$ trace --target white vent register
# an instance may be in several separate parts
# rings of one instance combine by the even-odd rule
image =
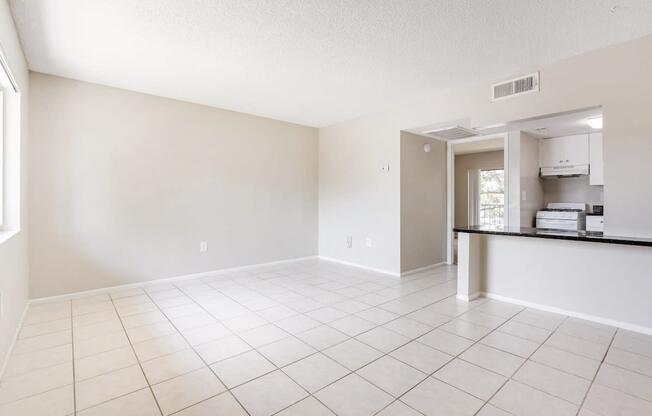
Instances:
[[[520,95],[539,91],[539,73],[537,72],[532,74],[495,84],[493,84],[491,88],[492,92],[492,101],[495,101]]]

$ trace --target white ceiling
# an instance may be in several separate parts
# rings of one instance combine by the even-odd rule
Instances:
[[[496,81],[522,68],[533,68],[566,57],[652,33],[652,0],[415,0],[411,1],[377,0],[9,0],[31,70],[319,127],[379,110],[423,91],[479,80]]]

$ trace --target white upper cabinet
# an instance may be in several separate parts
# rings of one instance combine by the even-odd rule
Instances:
[[[604,173],[603,150],[603,133],[592,133],[590,136],[589,150],[590,162],[590,185],[604,185]]]
[[[540,167],[545,168],[554,168],[587,165],[589,164],[589,135],[583,134],[541,140],[540,155]]]

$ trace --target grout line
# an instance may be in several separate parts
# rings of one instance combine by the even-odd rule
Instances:
[[[605,361],[608,354],[612,347],[614,341],[617,334],[620,329],[617,329],[613,334],[610,341],[608,346],[603,356],[599,366],[590,382],[589,386],[582,399],[579,406],[577,414],[580,412],[586,400],[591,389],[595,383],[595,381]]]
[[[73,414],[77,416],[77,402],[76,381],[75,358],[74,329],[74,319],[73,312],[72,301],[69,301],[70,307],[71,341],[72,366],[73,390]]]
[[[247,302],[246,299],[237,300],[232,296],[237,296],[241,291],[231,292],[230,295],[226,294],[219,289],[210,285],[211,282],[202,281],[210,279],[214,281],[216,276],[206,277],[197,279],[198,281],[220,294],[220,295],[230,299],[241,306],[245,308],[248,312],[260,317],[266,321],[271,325],[280,329],[286,332],[288,332],[276,325],[277,320],[273,322],[259,315],[259,312],[267,309],[279,306],[283,306],[282,301],[278,301],[273,297],[267,296],[271,293],[263,292],[254,289],[255,283],[263,281],[267,281],[269,284],[283,288],[285,292],[296,293],[304,299],[310,299],[317,302],[321,305],[318,309],[326,307],[332,307],[332,305],[344,302],[351,301],[355,301],[359,302],[355,298],[340,294],[338,291],[340,291],[350,287],[355,287],[364,285],[366,283],[372,283],[374,282],[367,278],[356,278],[360,280],[357,280],[354,284],[336,289],[337,290],[324,289],[319,286],[326,285],[330,283],[337,282],[342,283],[341,281],[342,277],[337,278],[335,279],[331,277],[321,277],[318,273],[319,271],[311,273],[304,272],[295,270],[290,270],[288,275],[281,273],[275,276],[271,276],[268,278],[256,277],[261,275],[255,275],[249,279],[243,284],[237,283],[235,285],[244,292],[249,291],[255,292],[257,296],[261,296],[262,298],[269,299],[277,305],[261,309],[253,310],[241,302]],[[399,313],[397,317],[387,322],[380,324],[373,322],[374,327],[353,336],[346,334],[346,339],[338,343],[329,346],[324,348],[318,349],[314,347],[310,346],[312,348],[316,351],[306,356],[280,367],[273,363],[271,363],[276,369],[280,371],[291,379],[283,369],[292,364],[298,361],[305,359],[318,353],[322,354],[325,350],[353,339],[364,344],[369,346],[369,347],[374,349],[376,348],[357,338],[359,336],[363,334],[374,330],[379,327],[383,327],[390,322],[403,318],[413,319],[408,317],[408,315],[431,306],[434,304],[444,301],[450,298],[456,296],[453,294],[437,300],[424,306],[420,307],[414,311],[409,312],[405,314],[401,314]],[[475,345],[491,334],[499,330],[499,328],[512,320],[516,316],[528,308],[524,307],[520,311],[514,314],[509,318],[504,318],[506,317],[495,315],[490,314],[492,313],[482,312],[488,315],[499,317],[506,320],[502,324],[495,328],[486,328],[492,330],[476,341],[472,339],[473,343],[470,346],[455,356],[445,364],[430,374],[426,373],[426,378],[411,388],[408,392],[417,386],[430,377],[431,377],[444,366],[446,365],[456,358],[462,359],[458,357],[467,350]],[[426,334],[429,333],[451,321],[457,319],[462,315],[468,312],[481,306],[485,301],[470,308],[463,313],[453,317],[446,315],[450,319],[434,328],[429,324],[424,324],[432,329],[423,334],[421,334],[415,338],[412,338],[408,336],[409,340],[390,351],[386,353],[383,351],[379,351],[382,355],[377,358],[369,363],[365,364],[361,369],[384,357],[385,356],[389,355],[398,349],[401,348],[407,344],[413,342],[420,342],[417,340]],[[280,279],[283,281],[287,280],[293,273],[297,273],[306,274],[306,277],[300,280],[310,281],[321,278],[322,279],[331,280],[315,285],[310,285],[310,283],[306,283],[306,285],[300,289],[307,289],[302,291],[303,293],[296,291],[297,285],[284,285],[275,281]],[[407,292],[397,297],[393,297],[386,301],[376,305],[371,305],[364,303],[368,307],[362,310],[368,310],[374,308],[378,308],[384,310],[380,306],[391,302],[400,301],[400,299],[415,294],[417,294],[425,290],[432,289],[436,287],[448,284],[456,279],[451,279],[443,282],[438,283],[422,287],[414,290],[415,291]],[[323,291],[339,295],[345,297],[346,299],[340,302],[330,303],[326,303],[318,302],[312,298],[320,295],[312,296],[310,294],[310,290],[306,290],[312,287]],[[222,323],[222,320],[217,318],[201,304],[202,300],[198,301],[196,297],[195,298],[196,293],[194,291],[189,293],[184,289],[187,287],[194,286],[196,285],[185,285],[181,287],[176,285],[172,284],[173,287],[187,297],[192,301],[189,305],[194,304],[198,305],[201,309],[207,313],[216,320],[217,323]],[[167,315],[150,295],[151,294],[143,290],[144,293],[155,306],[165,317],[170,324],[174,327],[177,332],[187,343],[190,347],[202,360],[207,367],[212,370],[206,361],[205,362],[197,352],[194,346],[189,343],[183,334],[176,326]],[[501,387],[494,394],[494,395],[508,382],[506,381],[512,380],[513,375],[517,373],[524,364],[531,360],[529,359],[539,348],[541,348],[550,337],[557,332],[562,323],[568,319],[567,315],[548,336],[543,342],[539,343],[539,345],[529,357],[525,359],[524,363],[513,373],[512,377],[508,377]],[[406,282],[405,280],[397,285],[387,285],[372,291],[368,291],[364,289],[368,294],[377,294],[384,291],[394,288],[401,287],[401,285],[406,283],[417,282],[423,279],[427,279],[429,276],[422,276],[424,277],[419,277]],[[238,334],[234,332],[229,329],[229,332],[232,332],[232,335],[240,339],[248,345],[252,349],[246,352],[254,351],[259,354],[258,349],[275,342],[278,342],[279,340],[272,341],[272,342],[258,347],[254,347],[242,339]],[[358,369],[352,371],[347,368],[348,372],[346,375],[332,382],[326,386],[319,390],[314,393],[317,393],[340,380],[345,377],[347,377],[352,374],[357,374]],[[119,319],[122,325],[123,329],[129,340],[132,351],[136,357],[140,366],[140,360],[136,354],[132,343],[122,322],[123,317],[117,314]],[[236,388],[242,385],[250,382],[265,375],[269,374],[269,372],[265,374],[243,383],[230,389],[223,384],[228,392],[232,395],[231,390]],[[286,339],[290,337],[299,338],[300,341],[303,342],[297,335],[307,332],[316,328],[311,328],[304,331],[299,332],[295,334],[293,333],[289,333],[289,336],[282,339]],[[393,399],[386,407],[390,406],[394,402],[399,401],[409,407],[409,405],[401,401],[400,398],[404,396],[407,392],[405,392],[397,398],[395,398],[390,394]],[[291,308],[298,314],[292,316],[297,316],[301,315],[313,319],[308,315],[312,310],[304,312],[299,311],[295,309]],[[602,359],[601,364],[605,361],[606,355],[611,348],[612,343],[616,333],[612,336],[611,342],[607,348],[606,352]],[[346,311],[342,311],[349,317],[354,316],[364,320],[365,319],[356,315],[362,311],[351,313]],[[312,397],[321,403],[321,401],[311,393],[304,388],[300,384],[295,382],[301,388],[308,393],[308,397]],[[331,328],[340,332],[337,328],[332,327],[327,323],[319,321],[318,327],[324,326],[328,328]],[[72,317],[72,301],[71,303],[71,338],[73,335],[74,326],[72,324],[73,315]],[[151,393],[153,394],[150,384],[145,374],[145,378],[148,384]],[[113,299],[111,297],[111,302],[113,303],[114,309],[117,313],[117,308],[115,304]],[[517,335],[507,334],[518,338],[528,340]],[[484,403],[483,408],[491,399],[485,401],[481,399]],[[233,395],[234,399],[241,405],[242,405],[237,398]],[[565,334],[575,338],[583,339],[569,334]],[[73,378],[73,387],[76,383],[76,380]],[[398,332],[392,330],[388,328],[384,328],[396,333]],[[234,282],[230,277],[225,279]],[[469,322],[474,325],[479,325],[474,322]],[[221,381],[215,372],[213,371],[216,377]],[[594,381],[597,375],[597,370],[594,376]],[[543,391],[536,388],[528,386],[536,390]],[[74,340],[72,346],[74,354]],[[246,276],[236,276],[237,278],[242,277],[248,277]],[[232,356],[225,359],[230,359],[236,356]],[[138,325],[140,326],[151,325],[151,324]],[[451,333],[452,335],[459,336],[458,334]],[[251,328],[246,330],[248,331],[256,328]],[[467,394],[470,394],[463,390],[459,389]],[[437,349],[424,344],[430,348]],[[51,348],[55,348],[58,346],[48,347]],[[220,395],[225,392],[221,392],[217,395]],[[403,363],[411,367],[408,363]],[[74,366],[73,368],[73,377],[74,377]],[[421,321],[415,320],[417,322],[422,323]],[[572,354],[574,354],[567,351],[561,350]],[[73,366],[74,364],[74,355],[73,356]],[[551,395],[550,393],[544,392],[546,394]],[[588,342],[593,342],[588,340],[584,340]],[[484,370],[491,371],[493,370],[486,369]],[[589,391],[592,385],[592,383],[589,387]],[[522,324],[529,325],[528,323],[524,323]],[[358,374],[359,377],[365,378]],[[279,294],[283,292],[281,292],[275,292]],[[484,327],[482,324],[478,326]],[[398,333],[404,337],[405,335]],[[506,351],[504,352],[506,353],[512,354]],[[564,371],[556,369],[554,370],[560,371]],[[196,371],[197,370],[192,370],[189,372]],[[372,384],[377,388],[381,388]],[[210,398],[217,396],[216,394]],[[294,403],[287,407],[285,408],[292,406]],[[536,324],[532,326],[537,327]],[[300,401],[305,399],[303,397]],[[186,283],[184,282],[177,282],[180,283]],[[190,330],[196,329],[195,327]],[[269,361],[265,356],[264,358]],[[383,294],[378,296],[384,296]],[[238,331],[241,333],[244,331]],[[158,336],[153,338],[159,338]],[[38,351],[44,351],[43,349]],[[142,370],[142,364],[141,366],[141,372]],[[416,369],[422,372],[422,370]],[[457,387],[451,386],[457,389]],[[203,400],[197,403],[201,403]],[[196,403],[190,406],[196,405]],[[388,311],[394,313],[396,312]],[[245,353],[235,355],[240,355]],[[481,365],[480,367],[484,369]],[[154,396],[154,397],[156,401],[156,397]],[[209,398],[204,400],[209,400]],[[134,393],[132,392],[127,394]],[[114,398],[108,401],[115,399]],[[588,389],[587,392],[588,395]],[[75,396],[76,399],[76,393]],[[158,406],[158,400],[157,403]],[[580,407],[581,410],[581,404]],[[160,405],[159,408],[160,411]]]
[[[120,323],[123,329],[124,334],[128,341],[132,351],[149,389],[152,396],[154,400],[161,415],[163,415],[163,412],[157,398],[154,394],[152,387],[146,374],[143,369],[142,364],[137,354],[125,327],[123,321],[118,312],[113,299],[110,299],[114,307],[114,311],[117,316]],[[131,392],[127,394],[134,393]]]
[[[208,368],[222,385],[234,398],[249,416],[250,414],[244,407],[231,391],[228,387],[223,381],[215,372],[211,367],[197,351],[195,348],[187,339],[175,324],[171,320],[148,293],[147,295],[150,299],[156,306],[160,313],[162,313],[168,321],[175,329],[188,345],[204,364],[206,368]],[[212,316],[203,306],[199,304],[192,298],[190,298],[194,303],[198,305]],[[177,290],[181,291],[184,295],[188,296],[184,291],[177,286],[173,284]],[[221,392],[216,395],[214,395],[206,399],[207,400],[224,392]],[[183,410],[195,405],[196,403],[192,404],[192,405],[178,411]]]

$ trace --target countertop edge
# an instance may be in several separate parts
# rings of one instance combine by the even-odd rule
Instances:
[[[461,233],[496,235],[536,238],[572,241],[592,242],[606,244],[612,244],[647,247],[652,247],[652,239],[645,239],[597,235],[575,235],[553,234],[544,234],[531,231],[536,229],[519,231],[513,230],[503,230],[481,229],[461,227],[455,227],[453,231]]]

